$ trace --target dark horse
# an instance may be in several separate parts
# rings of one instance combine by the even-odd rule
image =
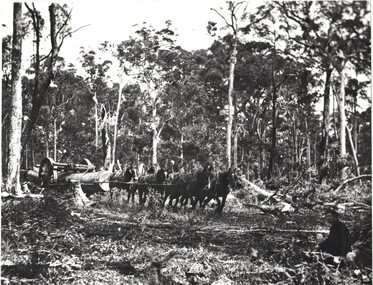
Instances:
[[[219,173],[212,181],[211,186],[208,190],[206,194],[206,198],[203,203],[202,207],[204,208],[213,198],[217,201],[218,205],[216,211],[216,212],[221,213],[225,205],[226,200],[227,196],[230,192],[230,189],[234,189],[235,187],[236,178],[235,171],[233,171],[230,167],[230,169],[224,172]],[[219,198],[220,197],[222,198],[221,202]]]
[[[193,209],[199,201],[201,206],[206,193],[210,187],[210,184],[213,178],[213,173],[211,165],[207,164],[204,168],[199,170],[194,173],[188,174],[180,174],[171,181],[173,187],[166,191],[164,198],[164,202],[169,196],[170,198],[169,206],[173,205],[171,200],[176,199],[175,208],[179,200],[182,206],[187,205],[189,199]]]
[[[139,202],[140,204],[144,204],[146,202],[146,198],[148,193],[150,189],[154,189],[154,190],[163,194],[164,190],[164,186],[163,185],[161,185],[165,183],[167,174],[166,171],[161,168],[153,174],[147,174],[140,177],[139,177],[138,181],[139,185],[138,184]]]
[[[131,165],[123,172],[115,173],[111,176],[111,180],[115,182],[110,182],[110,188],[117,187],[115,188],[126,190],[128,194],[127,202],[129,202],[132,197],[132,202],[134,201],[134,197],[136,189],[135,189],[134,185],[128,184],[127,183],[136,181],[137,179],[136,171],[132,165]],[[125,183],[120,183],[123,182]],[[111,195],[113,194],[112,192]]]

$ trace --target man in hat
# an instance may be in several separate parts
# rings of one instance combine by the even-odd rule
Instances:
[[[326,214],[326,218],[331,225],[329,235],[326,240],[325,240],[319,244],[319,249],[323,252],[329,253],[334,256],[346,256],[347,253],[351,251],[351,238],[350,233],[347,227],[343,222],[339,220],[339,214],[336,209],[329,209]]]

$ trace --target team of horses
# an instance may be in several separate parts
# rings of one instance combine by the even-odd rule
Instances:
[[[232,189],[234,189],[236,182],[236,174],[231,168],[223,172],[215,173],[211,165],[207,163],[204,167],[192,173],[174,173],[168,174],[163,168],[155,169],[153,168],[147,173],[137,176],[133,166],[126,167],[126,170],[114,176],[113,183],[111,183],[110,188],[116,188],[125,190],[128,194],[127,198],[127,202],[134,202],[136,192],[138,195],[138,200],[140,204],[144,204],[150,193],[157,193],[161,195],[162,199],[162,208],[168,199],[168,206],[175,208],[180,207],[184,207],[189,204],[193,210],[198,206],[204,208],[213,199],[217,201],[217,206],[216,211],[221,213],[224,207],[227,196]]]

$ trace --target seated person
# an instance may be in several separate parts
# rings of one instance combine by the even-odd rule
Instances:
[[[346,256],[347,253],[351,251],[351,238],[350,233],[347,227],[344,223],[339,220],[339,214],[334,210],[327,210],[327,219],[331,226],[330,230],[329,235],[324,241],[319,244],[320,251],[328,253],[334,256]]]

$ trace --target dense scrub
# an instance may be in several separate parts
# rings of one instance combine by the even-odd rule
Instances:
[[[188,209],[176,210],[159,208],[157,196],[150,197],[146,205],[128,204],[123,202],[121,194],[96,197],[97,203],[92,207],[81,209],[74,206],[66,193],[52,191],[41,200],[24,199],[20,201],[2,201],[2,274],[4,282],[39,284],[213,284],[307,284],[359,284],[363,282],[371,283],[371,271],[366,264],[350,264],[338,269],[319,260],[307,258],[304,252],[314,250],[316,243],[316,232],[323,230],[327,233],[328,227],[321,211],[313,211],[309,209],[299,209],[294,213],[279,215],[261,213],[246,207],[244,202],[254,198],[241,190],[230,196],[223,214],[218,215],[211,209],[192,211]],[[344,219],[357,238],[364,226],[370,229],[371,223],[370,215],[347,210]],[[371,238],[368,242],[371,248]]]

